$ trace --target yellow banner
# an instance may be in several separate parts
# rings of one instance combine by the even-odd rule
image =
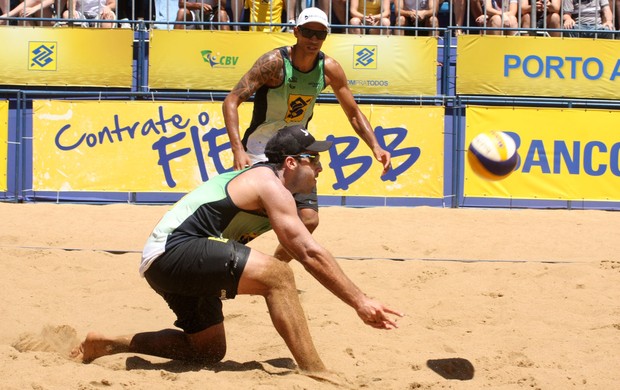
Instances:
[[[437,95],[437,39],[430,37],[388,36],[382,35],[365,35],[361,40],[359,36],[341,34],[330,34],[323,47],[326,54],[336,59],[342,66],[348,79],[350,88],[354,93],[396,95],[421,95],[432,96]]]
[[[232,168],[232,157],[221,111],[221,103],[169,102],[116,102],[54,101],[34,101],[33,130],[35,134],[33,148],[33,188],[39,191],[187,192],[211,177]],[[403,107],[361,106],[375,127],[377,137],[393,155],[393,171],[381,178],[381,167],[373,158],[369,149],[356,135],[339,105],[322,104],[317,107],[310,129],[320,138],[329,137],[336,145],[322,160],[324,170],[320,177],[319,195],[419,197],[443,197],[443,107]],[[240,122],[248,125],[253,107],[247,102],[240,107]]]
[[[0,191],[7,191],[8,189],[8,118],[8,101],[0,101]]]
[[[0,31],[0,40],[3,44],[3,49],[0,53],[0,85],[63,86],[81,86],[130,88],[132,84],[133,31],[125,29],[39,28],[13,27],[3,27]]]
[[[620,119],[620,111],[571,109],[504,107],[470,107],[466,109],[466,130],[465,145],[469,145],[474,136],[484,131],[499,130],[506,132],[514,138],[517,144],[520,160],[516,170],[506,179],[499,181],[486,181],[475,175],[467,162],[465,168],[464,196],[528,199],[607,201],[620,199],[620,143],[617,130]]]
[[[131,192],[155,191],[186,192],[194,188],[204,181],[232,166],[232,155],[223,123],[221,103],[210,103],[110,101],[91,102],[79,101],[52,101],[42,100],[33,102],[33,131],[35,135],[33,143],[33,189],[38,190],[61,191],[108,191]],[[251,115],[251,105],[241,105],[240,119],[247,124]]]
[[[463,35],[458,37],[456,90],[458,94],[566,97],[583,98],[603,98],[616,99],[620,98],[620,56],[620,41],[603,39],[567,39],[557,38]]]
[[[295,43],[294,35],[285,33],[243,32],[185,30],[152,30],[149,59],[149,85],[151,89],[231,90],[260,56],[270,50]],[[330,34],[324,44],[322,50],[342,65],[353,93],[404,95],[437,95],[437,44],[435,39],[429,38],[390,36],[365,36],[362,42],[359,37],[340,34]]]
[[[262,54],[277,47],[294,44],[294,37],[290,34],[278,33],[195,30],[162,30],[154,29],[151,33],[151,37],[149,57],[149,86],[153,89],[230,90]]]
[[[361,141],[349,123],[340,106],[319,104],[309,125],[309,129],[317,138],[332,140],[335,146],[329,151],[329,163],[323,162],[323,171],[319,178],[319,195],[441,198],[443,196],[444,148],[444,107],[394,106],[366,105],[360,106],[374,128],[377,139],[392,155],[393,170],[382,177],[382,166],[376,161],[367,145]]]

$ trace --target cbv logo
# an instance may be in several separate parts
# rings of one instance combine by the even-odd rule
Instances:
[[[210,50],[202,50],[201,54],[203,61],[209,63],[211,67],[234,67],[237,63],[240,57],[236,56],[231,56],[221,55],[217,54]]]
[[[28,68],[29,70],[50,71],[57,71],[57,42],[41,42],[33,41],[29,43],[28,51],[29,53],[28,59],[29,63]]]

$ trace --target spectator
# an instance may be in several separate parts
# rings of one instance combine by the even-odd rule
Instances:
[[[441,27],[452,26],[457,27],[461,27],[466,26],[465,16],[467,9],[465,0],[435,0],[436,4],[439,26]],[[442,10],[445,9],[449,12],[448,19],[447,23],[442,21]],[[454,33],[457,36],[463,34],[463,29],[457,28]],[[443,5],[447,3],[447,7]],[[472,20],[472,24],[474,24]]]
[[[267,23],[276,24],[275,26],[268,25],[250,26],[249,30],[252,31],[279,32],[283,28],[277,24],[282,24],[282,18],[285,0],[245,0],[245,9],[249,14],[249,23]]]
[[[574,0],[563,0],[563,25],[565,29],[590,30],[582,32],[568,32],[569,37],[604,38],[613,38],[613,33],[609,32],[614,30],[613,17],[608,0],[592,0],[588,1]]]
[[[348,20],[348,11],[347,2],[350,0],[331,0],[331,2],[328,0],[319,1],[319,7],[331,17],[332,13],[334,15],[337,23],[332,22],[332,32],[336,32],[337,28],[334,28],[334,24],[338,24],[342,25],[347,24]],[[330,4],[332,6],[330,11]]]
[[[49,18],[49,21],[26,21],[18,23],[18,24],[26,26],[53,26],[56,22],[56,20],[50,20],[57,16],[55,0],[26,0],[16,5],[8,12],[3,13],[2,17],[41,18]],[[12,1],[8,2],[5,0],[3,7],[8,7],[16,3]]]
[[[245,0],[230,0],[229,4],[230,18],[233,23],[233,30],[238,31],[244,29],[239,25],[235,23],[244,22],[244,8]]]
[[[152,21],[156,20],[155,9],[155,0],[117,0],[117,15],[120,20],[131,20],[136,21],[141,20],[148,21]],[[133,26],[136,28],[139,26]]]
[[[0,10],[1,14],[0,17],[8,17],[9,12],[14,8],[18,6],[21,2],[18,0],[1,0],[0,3]],[[0,21],[0,25],[16,25],[16,21]]]
[[[561,0],[535,0],[536,8],[536,23],[531,23],[531,12],[532,8],[531,1],[524,0],[521,7],[521,26],[525,28],[535,28],[543,30],[547,28],[554,29],[561,29],[561,20],[560,16],[561,8]],[[548,33],[551,36],[558,37],[561,35],[559,31],[553,31]]]
[[[285,26],[282,31],[294,32],[293,31],[296,21],[297,7],[300,6],[300,0],[286,0],[286,19],[289,26]]]
[[[437,36],[438,32],[436,28],[438,27],[438,16],[439,2],[435,0],[395,0],[395,11],[396,15],[395,22],[395,26],[426,27],[431,27],[435,28],[432,33],[433,36]],[[399,29],[394,29],[394,35],[405,35],[405,30]]]
[[[358,26],[362,25],[369,26],[377,26],[390,27],[390,0],[350,0],[350,19],[349,24]],[[389,34],[389,30],[370,29],[370,34]],[[363,33],[361,28],[351,28],[349,33],[358,35]],[[366,33],[366,29],[364,29],[364,33]]]
[[[614,14],[616,18],[616,30],[620,30],[620,0],[615,0],[615,7],[613,11]]]
[[[313,0],[309,1],[303,0],[286,0],[286,18],[288,26],[285,27],[287,32],[293,32],[296,23],[297,15],[304,9],[308,7],[315,7],[319,8],[329,16],[331,13],[332,0]],[[337,3],[342,4],[342,11],[346,10],[346,0],[333,0],[333,3]],[[346,21],[346,17],[343,17],[340,23],[343,24],[342,20]]]
[[[115,12],[116,8],[116,0],[76,0],[72,3],[73,7],[72,16],[70,12],[69,6],[71,3],[67,0],[66,3],[66,8],[62,15],[63,19],[86,19],[115,20],[116,16]],[[82,27],[90,27],[113,28],[117,26],[110,22],[82,22]]]
[[[229,18],[226,9],[226,0],[179,0],[179,8],[176,20],[178,22],[186,21],[191,22],[229,22]],[[175,24],[175,29],[196,29],[194,28],[204,29],[205,25],[204,24],[198,25]],[[230,30],[230,26],[226,25],[219,25],[217,29],[226,30]],[[212,25],[210,29],[214,29]]]
[[[179,9],[177,0],[155,0],[155,21],[160,23],[155,23],[153,27],[159,29],[164,29],[169,30],[174,28],[177,14]],[[130,27],[130,25],[125,24],[121,23],[121,27]]]
[[[1,11],[0,17],[4,18],[8,16],[8,14],[13,7],[13,5],[10,0],[3,0],[1,1],[0,2],[0,13]],[[0,20],[0,25],[8,25],[10,21],[6,21],[2,20],[1,22]],[[17,6],[17,5],[18,4],[14,5]]]
[[[483,4],[477,0],[472,0],[472,13],[475,17],[476,25],[493,28],[510,28],[514,29],[518,28],[518,22],[517,18],[518,8],[518,0],[510,0],[507,5],[504,0],[484,0]],[[499,35],[505,33],[501,30],[490,30],[486,32],[490,35]],[[516,35],[517,30],[512,30],[508,31],[508,35]]]
[[[304,9],[310,7],[316,7],[322,10],[328,17],[331,26],[330,33],[340,32],[337,26],[347,24],[347,0],[312,0],[308,2],[304,0],[287,0],[286,9],[286,18],[288,21],[287,31],[292,32],[295,26],[297,15]],[[335,15],[335,19],[331,17]]]
[[[439,23],[440,27],[444,27],[448,26],[457,27],[454,32],[455,37],[461,35],[465,32],[459,27],[467,27],[466,32],[468,34],[481,32],[480,30],[472,27],[481,26],[476,20],[478,18],[485,13],[486,2],[482,0],[438,0],[439,2],[438,10],[439,14]],[[445,22],[445,14],[448,10],[448,23]],[[482,26],[487,26],[483,23]]]

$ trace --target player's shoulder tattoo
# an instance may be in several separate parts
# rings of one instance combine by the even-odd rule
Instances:
[[[235,87],[232,92],[238,95],[241,99],[246,100],[257,90],[264,85],[277,85],[281,83],[283,76],[283,60],[278,50],[273,50],[262,55],[254,64],[250,70],[246,73]]]
[[[283,77],[283,66],[284,62],[279,50],[272,50],[259,58],[256,62],[253,67],[257,76],[263,84],[279,80]]]

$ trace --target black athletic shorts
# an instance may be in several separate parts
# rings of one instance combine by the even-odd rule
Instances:
[[[144,275],[150,286],[163,297],[177,317],[175,325],[190,334],[199,332],[223,321],[222,303],[220,299],[231,299],[236,296],[239,281],[249,256],[250,248],[235,241],[211,237],[199,237],[182,243],[169,250],[153,261]]]
[[[307,194],[303,194],[299,193],[294,195],[295,201],[296,201],[297,209],[305,209],[309,208],[314,210],[318,212],[318,202],[317,189],[315,185],[311,193]]]

